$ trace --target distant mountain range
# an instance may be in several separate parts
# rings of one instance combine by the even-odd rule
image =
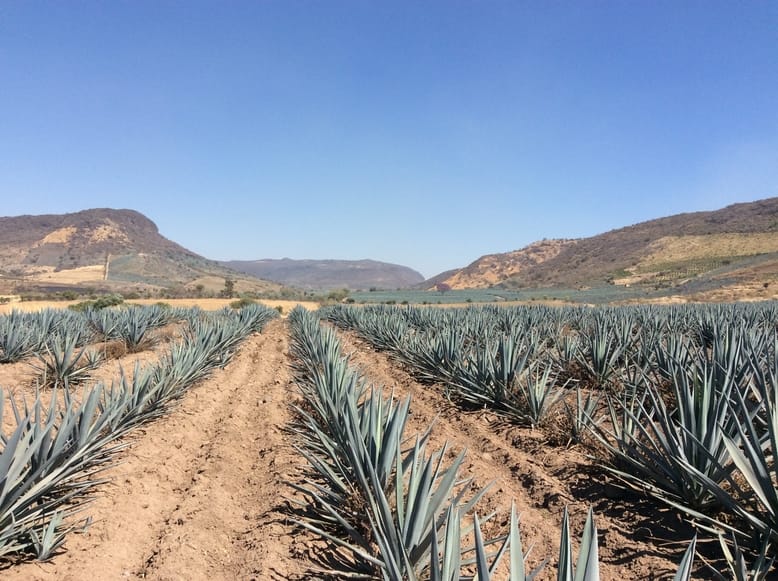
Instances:
[[[0,293],[22,290],[60,290],[72,288],[116,290],[183,287],[213,292],[224,288],[225,277],[236,279],[236,289],[260,292],[280,289],[279,285],[240,274],[197,254],[162,236],[154,223],[141,213],[126,209],[90,209],[74,213],[55,215],[29,215],[0,218]]]
[[[305,289],[328,289],[343,288],[352,290],[376,288],[385,289],[408,288],[423,282],[424,278],[421,274],[405,266],[370,260],[296,260],[286,258],[282,259],[267,259],[248,261],[226,261],[221,264],[232,269],[289,286]]]
[[[434,288],[438,284],[445,284],[454,289],[495,287],[509,289],[536,288],[575,288],[608,285],[640,285],[654,288],[673,287],[680,293],[711,292],[727,288],[736,290],[768,288],[771,283],[778,284],[778,197],[753,202],[735,204],[720,210],[680,214],[644,222],[583,239],[544,240],[515,251],[483,256],[465,267],[441,274],[423,283],[422,288]]]
[[[412,287],[434,289],[441,284],[455,289],[476,288],[516,289],[551,288],[575,289],[617,285],[649,289],[672,289],[673,293],[701,300],[728,300],[778,297],[778,198],[771,198],[748,203],[735,204],[720,210],[682,214],[651,220],[587,238],[542,240],[510,252],[486,255],[463,268],[449,271],[425,281],[419,273],[407,267],[370,260],[266,260],[216,262],[207,259],[162,236],[153,222],[134,210],[92,209],[70,214],[8,217],[0,218],[0,293],[73,289],[131,290],[178,289],[212,294],[225,288],[225,279],[232,279],[238,292],[276,292],[284,285],[305,289],[391,289]]]

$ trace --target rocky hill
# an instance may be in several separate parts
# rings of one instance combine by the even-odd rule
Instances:
[[[484,288],[490,288],[507,280],[516,277],[547,260],[555,257],[567,246],[576,242],[572,240],[558,240],[545,240],[533,243],[522,249],[506,253],[492,254],[483,256],[469,265],[461,269],[450,271],[440,280],[433,280],[435,284],[445,283],[453,289]]]
[[[344,288],[353,290],[376,288],[385,289],[408,288],[423,282],[424,278],[421,274],[405,266],[370,260],[296,260],[286,258],[282,259],[267,259],[248,261],[229,261],[220,263],[225,266],[260,278],[303,289],[329,289]]]
[[[223,287],[225,278],[243,278],[241,287],[258,291],[276,289],[278,285],[239,275],[216,262],[208,260],[162,236],[153,222],[137,211],[125,209],[91,209],[74,213],[55,215],[29,215],[13,217],[0,217],[0,286],[7,292],[18,290],[54,290],[72,287],[114,289],[190,286],[205,289],[215,285]]]
[[[762,286],[778,280],[778,197],[754,202],[735,204],[720,210],[680,214],[636,224],[587,238],[574,240],[545,240],[511,252],[485,256],[441,279],[437,277],[424,284],[429,288],[442,281],[453,288],[472,288],[497,287],[514,289],[555,287],[574,288],[612,284],[651,287],[677,287],[680,292],[697,292],[741,285]]]

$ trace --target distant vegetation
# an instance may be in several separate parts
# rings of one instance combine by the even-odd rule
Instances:
[[[637,299],[660,298],[671,294],[669,289],[650,291],[638,288],[627,288],[608,285],[583,290],[546,288],[517,290],[501,289],[453,289],[446,292],[418,290],[405,290],[387,291],[381,290],[352,292],[348,298],[357,304],[412,304],[417,305],[436,304],[492,303],[509,302],[554,301],[588,304],[600,304]]]
[[[93,300],[84,301],[68,306],[70,310],[82,312],[90,309],[93,310],[100,310],[105,308],[119,305],[124,302],[124,297],[119,294],[108,294]]]

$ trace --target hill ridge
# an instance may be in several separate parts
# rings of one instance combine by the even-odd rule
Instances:
[[[307,289],[324,289],[345,288],[350,290],[376,288],[389,289],[413,287],[423,281],[424,277],[416,271],[406,266],[369,259],[353,260],[329,259],[292,259],[288,258],[276,259],[265,258],[254,260],[237,260],[220,262],[225,266],[282,284]]]
[[[750,202],[741,202],[716,210],[689,212],[645,221],[615,229],[589,237],[570,240],[538,241],[516,251],[486,255],[444,277],[438,276],[424,283],[426,289],[443,282],[454,288],[526,288],[595,286],[609,284],[673,285],[682,286],[690,281],[710,278],[709,286],[751,280],[758,274],[768,285],[778,271],[778,196]],[[554,251],[537,252],[551,243]],[[753,258],[768,257],[759,261],[758,273]],[[775,261],[770,258],[775,252]]]
[[[0,217],[0,286],[3,292],[14,290],[53,290],[75,286],[106,289],[163,287],[169,288],[204,285],[224,285],[224,278],[236,277],[237,273],[184,247],[162,235],[156,223],[140,212],[130,209],[93,208],[69,213]],[[279,286],[244,276],[245,283],[253,288],[274,289]]]

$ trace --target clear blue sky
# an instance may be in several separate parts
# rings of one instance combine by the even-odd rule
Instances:
[[[778,2],[766,1],[407,1],[99,1],[47,2],[1,0],[0,11],[0,215],[59,213],[94,207],[134,208],[154,220],[164,235],[211,259],[370,258],[406,264],[429,276],[470,262],[482,254],[516,249],[541,238],[587,236],[655,217],[778,196]]]

